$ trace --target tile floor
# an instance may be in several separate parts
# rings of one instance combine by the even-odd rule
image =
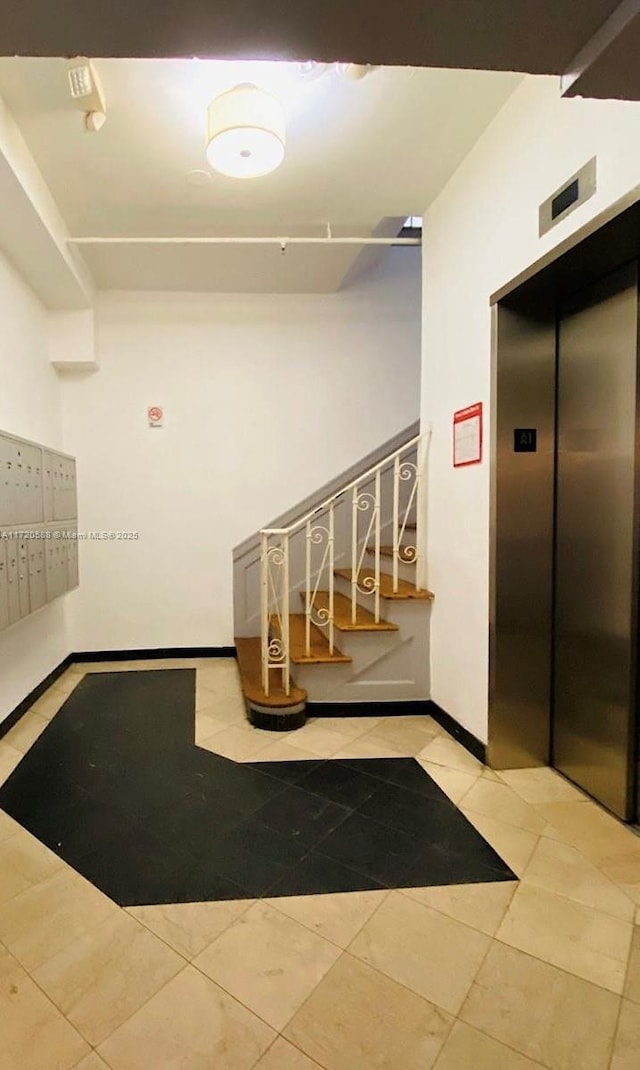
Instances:
[[[640,839],[548,769],[494,773],[484,768],[427,718],[321,719],[278,739],[247,726],[233,661],[180,661],[72,666],[0,742],[0,784],[6,780],[86,672],[189,666],[197,669],[197,743],[206,750],[245,762],[349,758],[414,757],[519,876],[519,881],[121,908],[0,810],[0,1070],[482,1070],[637,1070],[640,1065]]]
[[[159,669],[150,671],[87,673],[0,790],[0,808],[117,904],[124,907],[418,887],[445,884],[515,881],[514,873],[414,757],[344,758],[241,762],[203,749],[195,743],[194,697],[197,669]]]

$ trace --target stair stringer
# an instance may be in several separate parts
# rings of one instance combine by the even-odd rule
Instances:
[[[399,632],[336,631],[336,641],[343,653],[350,655],[354,659],[350,665],[295,665],[295,682],[308,692],[308,702],[329,702],[364,703],[386,701],[424,700],[430,698],[430,602],[401,602],[383,602],[383,618],[399,625]]]

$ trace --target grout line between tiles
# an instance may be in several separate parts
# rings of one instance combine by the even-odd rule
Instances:
[[[342,951],[348,950],[339,945],[329,937],[296,918],[293,918],[277,905],[278,898],[269,899],[268,897],[256,901],[265,902],[267,906],[271,906],[281,914],[291,920],[297,921],[301,925],[309,931],[321,936],[328,942]],[[382,889],[378,890],[373,890],[376,894],[385,893],[378,904],[370,915],[365,919],[357,930],[353,935],[349,943],[351,943],[355,938],[376,914],[394,889]],[[364,894],[361,892],[337,892],[333,893],[314,893],[323,896],[335,895]],[[303,896],[291,896],[279,898],[303,898]]]
[[[503,946],[528,956],[545,965],[561,972],[573,978],[606,992],[614,996],[620,1000],[623,998],[624,986],[622,992],[618,992],[589,978],[576,973],[564,966],[561,966],[544,958],[530,950],[524,950],[519,946],[512,944],[501,938],[496,934],[492,939]]]
[[[619,1029],[623,1006],[624,996],[622,995],[619,1001],[618,1014],[617,1014],[615,1027],[612,1034],[610,1056],[606,1066],[610,1069],[613,1062],[615,1047]],[[623,992],[624,994],[624,987]]]

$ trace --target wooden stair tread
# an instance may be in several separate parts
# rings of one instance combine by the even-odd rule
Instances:
[[[310,637],[311,643],[309,656],[305,651],[306,641],[305,614],[290,614],[289,621],[289,627],[290,651],[291,661],[297,664],[344,664],[352,662],[352,658],[344,654],[334,646],[333,654],[330,653],[328,638],[323,631],[312,623]],[[280,637],[281,631],[279,620],[277,616],[271,618],[271,630],[275,636]]]
[[[357,608],[356,624],[352,623],[352,617],[351,600],[337,591],[334,594],[334,623],[336,628],[342,631],[398,631],[398,625],[384,620],[376,622],[373,614],[359,604]],[[315,609],[329,609],[329,593],[325,591],[318,591],[315,600]],[[304,592],[300,596],[304,599]]]
[[[380,596],[389,600],[423,600],[428,601],[433,600],[434,594],[427,590],[417,590],[414,584],[402,579],[398,579],[398,592],[393,592],[393,578],[389,573],[380,572]],[[365,580],[375,579],[375,572],[371,569],[361,569],[359,573],[359,581],[360,585]],[[335,575],[351,583],[351,569],[336,569]]]
[[[415,564],[415,551],[409,547],[401,546],[399,557],[401,562],[409,564]],[[393,546],[387,545],[380,546],[380,556],[393,558]],[[366,551],[370,554],[375,554],[375,546],[368,546]]]
[[[261,637],[237,637],[235,641],[238,664],[244,696],[249,701],[268,708],[282,709],[306,702],[308,693],[303,689],[299,688],[291,681],[290,694],[286,695],[282,687],[280,678],[282,674],[272,670],[270,680],[270,695],[266,695],[262,686],[261,663]]]

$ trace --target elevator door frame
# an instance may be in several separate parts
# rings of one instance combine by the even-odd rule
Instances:
[[[489,726],[488,761],[495,769],[551,764],[552,757],[553,594],[557,336],[558,310],[562,300],[631,260],[640,260],[640,187],[590,223],[492,297],[491,470],[489,664]],[[635,591],[639,591],[640,527],[640,429],[636,423],[634,550]],[[638,747],[636,718],[629,754],[630,770],[626,820],[638,819]],[[539,431],[536,453],[514,453],[514,428],[535,428]],[[634,628],[638,637],[638,597],[634,601]],[[634,662],[634,686],[638,710],[638,673]]]

